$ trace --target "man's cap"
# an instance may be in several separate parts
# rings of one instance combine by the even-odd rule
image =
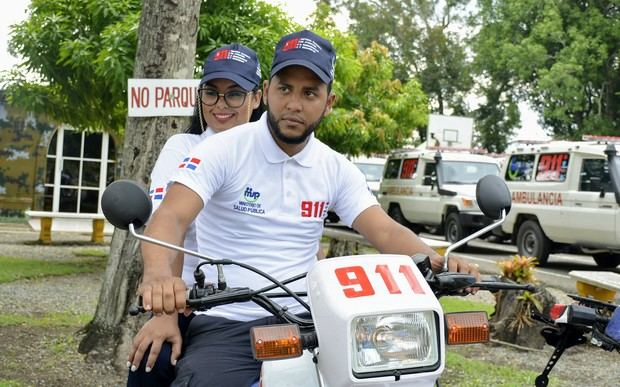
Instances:
[[[307,30],[293,33],[282,37],[276,46],[275,53],[271,68],[270,77],[272,77],[284,68],[293,65],[298,65],[306,67],[315,73],[324,83],[329,84],[333,81],[336,56],[333,46],[329,41],[314,33]]]
[[[243,45],[235,43],[217,48],[210,53],[206,59],[203,66],[203,75],[200,83],[201,85],[212,79],[222,78],[231,80],[247,91],[253,90],[261,84],[261,73],[259,60],[255,51]]]

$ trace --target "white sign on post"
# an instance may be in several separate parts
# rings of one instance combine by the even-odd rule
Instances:
[[[133,117],[178,116],[191,116],[193,113],[197,89],[200,79],[128,79],[128,116]]]

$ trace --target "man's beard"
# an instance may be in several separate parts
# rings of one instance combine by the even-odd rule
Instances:
[[[307,126],[306,130],[302,134],[298,136],[286,136],[282,131],[278,124],[277,120],[267,106],[268,120],[268,125],[272,133],[276,138],[284,143],[291,145],[296,145],[304,143],[307,139],[315,130],[318,126],[324,117],[325,112],[324,110],[319,119]]]

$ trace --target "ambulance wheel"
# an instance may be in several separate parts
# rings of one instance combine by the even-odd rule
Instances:
[[[534,220],[527,220],[521,224],[518,231],[516,244],[518,249],[518,254],[522,256],[531,257],[536,257],[541,266],[547,263],[551,245],[551,241],[546,236],[538,223]]]
[[[389,207],[388,214],[390,217],[398,223],[406,227],[409,227],[409,223],[404,216],[398,204],[394,204]]]
[[[617,267],[620,263],[620,256],[612,253],[598,253],[593,255],[594,260],[599,267],[604,268],[613,268]]]
[[[462,239],[468,235],[468,229],[461,224],[459,217],[457,212],[451,212],[447,217],[445,221],[444,230],[444,234],[447,241],[452,244]]]

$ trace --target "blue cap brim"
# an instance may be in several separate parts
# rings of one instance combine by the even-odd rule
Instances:
[[[232,81],[239,85],[242,88],[247,91],[251,91],[255,89],[258,85],[237,74],[229,72],[213,72],[204,76],[201,80],[200,85],[201,85],[211,80],[216,79],[227,79]]]
[[[270,77],[272,77],[284,68],[289,66],[296,65],[302,66],[307,68],[313,72],[326,84],[330,84],[332,80],[331,76],[322,71],[319,67],[310,62],[306,60],[300,59],[291,59],[283,62],[275,66],[271,70]]]

